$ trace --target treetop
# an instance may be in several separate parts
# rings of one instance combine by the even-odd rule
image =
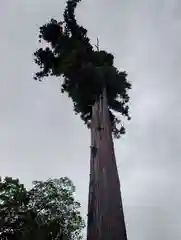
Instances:
[[[39,41],[44,42],[46,46],[37,50],[34,54],[35,58],[35,63],[40,66],[40,71],[35,74],[34,79],[41,81],[46,77],[51,76],[61,77],[62,84],[61,89],[62,93],[66,92],[73,102],[75,114],[80,114],[81,119],[87,124],[91,118],[93,105],[103,92],[103,89],[106,88],[109,112],[112,124],[112,131],[114,136],[118,138],[125,132],[121,119],[115,115],[116,111],[121,116],[125,116],[130,120],[128,103],[129,101],[128,90],[131,89],[131,85],[127,79],[127,73],[124,71],[119,71],[114,65],[114,57],[112,54],[94,47],[91,45],[90,40],[87,35],[87,31],[84,27],[79,25],[75,17],[75,9],[77,5],[81,0],[67,0],[65,10],[63,16],[63,21],[59,21],[52,19],[47,23],[40,27]]]

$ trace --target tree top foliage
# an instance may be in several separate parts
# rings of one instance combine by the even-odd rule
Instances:
[[[106,89],[110,116],[112,124],[112,131],[114,136],[118,138],[125,132],[121,119],[115,115],[116,111],[120,116],[122,115],[130,119],[128,111],[129,109],[128,105],[129,97],[127,92],[131,88],[131,84],[127,80],[127,73],[119,70],[114,65],[114,57],[112,54],[105,51],[93,48],[87,35],[87,31],[84,27],[79,25],[75,17],[75,9],[77,5],[81,0],[67,0],[63,16],[64,20],[59,22],[53,18],[51,20],[40,28],[39,41],[46,43],[46,47],[40,48],[34,53],[35,59],[35,63],[39,65],[40,71],[35,74],[34,79],[41,81],[44,77],[53,76],[62,77],[63,81],[61,87],[62,93],[66,92],[73,102],[75,114],[80,114],[81,119],[87,124],[90,119],[91,121],[92,110],[92,106],[102,93],[104,88]]]
[[[76,202],[74,197],[75,187],[70,179],[66,178],[54,179],[49,179],[46,181],[33,181],[33,187],[29,190],[26,189],[23,184],[20,184],[19,180],[8,177],[4,179],[0,179],[0,240],[37,240],[41,239],[46,240],[78,240],[82,239],[82,235],[81,231],[84,227],[84,222],[80,214],[80,203]]]

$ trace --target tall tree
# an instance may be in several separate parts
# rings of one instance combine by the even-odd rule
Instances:
[[[40,71],[35,74],[35,79],[41,81],[44,77],[53,76],[61,77],[62,85],[61,93],[66,92],[73,102],[74,110],[76,114],[80,114],[81,118],[91,131],[91,152],[90,175],[89,194],[88,215],[87,240],[104,240],[109,239],[120,240],[126,240],[127,238],[121,199],[119,179],[116,164],[112,136],[118,138],[126,132],[121,119],[121,115],[130,119],[128,108],[129,97],[127,92],[131,88],[131,84],[127,80],[127,76],[126,72],[120,71],[114,66],[114,55],[98,48],[93,48],[87,35],[87,30],[78,24],[75,17],[75,9],[80,0],[67,0],[66,7],[64,13],[64,20],[60,22],[54,19],[52,19],[40,28],[40,33],[39,38],[41,42],[47,43],[46,47],[40,48],[34,53],[35,57],[35,61],[40,67]]]
[[[49,179],[46,181],[34,181],[32,189],[28,191],[23,185],[19,183],[19,180],[6,177],[5,179],[0,181],[0,240],[37,240],[41,239],[48,240],[78,240],[82,239],[81,229],[85,226],[79,212],[80,204],[74,200],[74,195],[75,188],[72,182],[67,178],[53,179]]]

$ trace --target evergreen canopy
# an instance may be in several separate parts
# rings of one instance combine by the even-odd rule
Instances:
[[[40,81],[45,77],[52,76],[63,77],[63,81],[61,88],[62,93],[67,92],[69,97],[72,98],[75,113],[80,115],[81,119],[87,124],[90,119],[91,121],[92,107],[95,102],[100,96],[105,88],[107,93],[108,106],[112,124],[112,132],[115,137],[119,138],[121,134],[125,133],[125,130],[120,119],[115,114],[116,112],[130,119],[128,111],[129,109],[128,105],[129,97],[127,91],[131,88],[131,84],[127,80],[127,76],[126,72],[120,71],[114,66],[114,57],[112,54],[105,51],[93,48],[87,35],[87,30],[78,24],[75,17],[75,9],[77,5],[81,0],[67,0],[66,7],[64,13],[64,21],[59,22],[54,19],[52,19],[46,24],[40,27],[39,41],[42,42],[42,40],[47,43],[47,47],[38,49],[34,54],[35,58],[35,63],[40,66],[40,71],[35,74],[34,79]]]

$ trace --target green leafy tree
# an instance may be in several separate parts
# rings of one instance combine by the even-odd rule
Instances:
[[[73,193],[75,192],[75,187],[71,181],[67,178],[62,178],[58,179],[50,179],[46,181],[33,181],[33,188],[29,191],[30,197],[30,206],[37,211],[39,216],[44,223],[50,226],[55,226],[56,231],[52,231],[52,236],[54,233],[55,237],[60,237],[62,233],[69,239],[79,239],[81,235],[80,236],[80,231],[84,226],[80,213],[79,209],[81,204],[75,201]]]
[[[37,181],[33,182],[33,188],[27,192],[26,188],[23,185],[19,183],[19,180],[6,177],[5,179],[0,181],[0,239],[5,240],[27,240],[34,239],[55,240],[59,239],[62,240],[81,239],[81,231],[84,226],[84,222],[79,213],[80,204],[74,200],[74,196],[75,188],[72,182],[68,178],[52,179],[45,181]]]

